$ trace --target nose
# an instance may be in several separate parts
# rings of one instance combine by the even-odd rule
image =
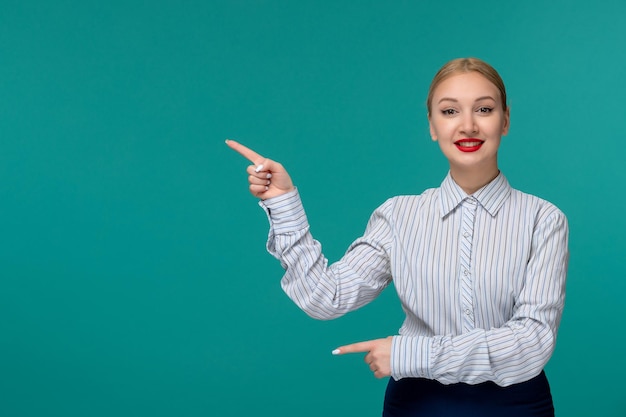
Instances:
[[[478,127],[475,120],[475,116],[473,112],[469,112],[464,114],[462,119],[460,128],[462,133],[468,136],[474,135],[474,134],[478,133]]]

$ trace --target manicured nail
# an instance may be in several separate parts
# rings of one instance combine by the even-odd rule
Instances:
[[[334,355],[339,355],[341,353],[340,350],[341,349],[336,349],[331,352]]]
[[[261,171],[263,168],[263,164],[258,165],[255,169],[256,174],[257,173]]]
[[[267,180],[268,179],[272,178],[272,174],[270,173],[269,172],[266,176]]]

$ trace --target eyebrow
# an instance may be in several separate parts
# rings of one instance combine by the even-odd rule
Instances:
[[[454,98],[444,97],[437,102],[440,103],[446,101],[458,102],[458,100]],[[489,99],[495,101],[497,101],[491,96],[482,96],[474,100],[477,102],[482,100]]]

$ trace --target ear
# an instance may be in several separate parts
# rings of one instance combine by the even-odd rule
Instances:
[[[502,136],[503,136],[507,135],[509,130],[510,124],[510,107],[507,107],[507,108],[504,115],[504,121],[502,131]]]
[[[428,113],[429,129],[432,141],[437,141],[438,139],[435,131],[434,130],[430,115]]]

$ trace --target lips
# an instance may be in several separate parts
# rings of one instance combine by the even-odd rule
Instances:
[[[466,138],[453,142],[459,150],[463,152],[474,152],[480,149],[484,141],[474,138]]]

